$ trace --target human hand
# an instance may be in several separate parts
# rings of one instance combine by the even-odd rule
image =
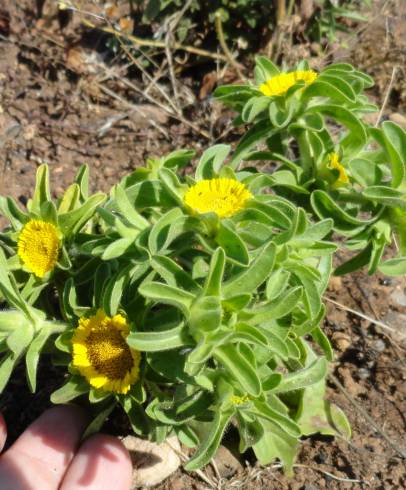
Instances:
[[[79,408],[71,406],[59,406],[48,410],[32,423],[11,447],[0,456],[0,490],[130,490],[131,486],[132,466],[129,453],[118,439],[107,435],[97,434],[88,438],[80,446],[80,438],[86,426],[86,418]],[[0,414],[0,452],[3,447],[7,436],[6,423]]]

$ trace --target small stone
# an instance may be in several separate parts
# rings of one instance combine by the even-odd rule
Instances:
[[[399,286],[397,286],[391,295],[391,298],[397,305],[402,306],[406,306],[406,297],[405,290]]]
[[[382,339],[378,339],[372,343],[372,349],[376,351],[377,352],[382,352],[386,349],[386,345],[384,341]]]
[[[214,459],[217,466],[219,472],[222,478],[230,478],[244,468],[243,466],[237,457],[225,446],[221,445],[218,450]]]
[[[134,436],[127,436],[121,440],[129,452],[133,465],[133,475],[132,490],[141,487],[151,487],[160,483],[177,470],[181,463],[180,459],[176,451],[180,451],[180,446],[177,437],[171,437],[161,444],[157,444]]]
[[[305,486],[304,484],[303,490],[319,490],[319,487],[316,486],[311,484],[306,484]]]
[[[369,369],[365,368],[360,368],[358,371],[358,377],[363,380],[367,379],[369,378],[371,374]]]
[[[330,291],[335,292],[340,292],[342,289],[342,278],[338,276],[332,276],[329,281],[329,283],[328,287]]]
[[[336,348],[342,352],[343,352],[349,348],[351,344],[351,340],[350,336],[344,333],[340,332],[336,332],[332,335],[332,339]]]

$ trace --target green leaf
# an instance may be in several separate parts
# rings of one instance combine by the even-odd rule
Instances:
[[[406,210],[406,192],[401,192],[395,189],[384,186],[372,186],[365,189],[362,194],[367,198],[379,203],[389,206]]]
[[[156,282],[150,282],[148,283],[143,283],[139,288],[139,293],[146,298],[153,300],[157,302],[172,305],[181,310],[188,319],[189,316],[190,308],[195,298],[193,294],[187,292],[175,287]]]
[[[385,139],[385,148],[390,158],[392,166],[392,183],[393,187],[398,187],[405,183],[406,167],[406,133],[400,126],[390,121],[386,121],[382,124],[382,128]]]
[[[185,329],[183,323],[178,326],[169,330],[153,332],[131,332],[127,338],[127,342],[129,346],[140,351],[149,352],[154,352],[175,349],[190,344],[190,342],[185,334]]]
[[[38,167],[36,174],[36,181],[35,188],[32,200],[27,204],[27,208],[28,208],[30,212],[39,215],[40,213],[41,205],[46,202],[51,201],[51,197],[49,187],[49,170],[48,165],[43,164]]]
[[[313,331],[312,329],[311,335],[314,341],[320,346],[324,353],[328,361],[333,362],[334,360],[334,352],[328,339],[328,338],[320,328],[318,325]]]
[[[261,420],[261,424],[263,428],[264,433],[260,440],[253,445],[253,449],[256,457],[261,465],[268,465],[276,458],[280,459],[288,476],[293,476],[293,465],[299,444],[299,443],[296,437],[291,436],[279,428],[275,423],[268,420]]]
[[[116,201],[118,207],[121,212],[127,221],[128,221],[139,230],[143,230],[149,226],[149,222],[139,213],[136,210],[128,198],[126,191],[118,184],[114,189],[114,194]]]
[[[28,382],[31,392],[35,394],[36,388],[36,379],[37,369],[39,358],[41,351],[50,335],[54,332],[52,328],[53,327],[44,325],[31,343],[27,351],[26,356],[26,369]]]
[[[81,438],[82,441],[86,439],[92,435],[100,431],[106,420],[113,410],[117,404],[116,400],[111,402],[99,412],[98,412],[96,416],[86,428]]]
[[[321,190],[315,190],[311,196],[311,203],[314,210],[321,219],[332,218],[334,221],[334,229],[340,232],[354,234],[360,227],[368,225],[374,222],[377,218],[372,218],[368,220],[361,220],[351,215],[342,209],[336,202],[336,201],[325,192]]]
[[[191,332],[193,336],[198,339],[200,338],[203,332],[212,332],[216,330],[220,327],[222,316],[222,310],[219,296],[203,296],[196,299],[193,303],[190,309],[190,316],[189,323]]]
[[[61,231],[65,236],[69,236],[79,232],[82,228],[93,216],[96,211],[96,208],[102,204],[105,201],[106,197],[104,193],[97,193],[89,198],[82,206],[72,211],[65,213],[59,215],[59,227]]]
[[[209,463],[216,452],[219,446],[224,433],[234,413],[234,410],[230,410],[224,411],[220,409],[215,411],[214,419],[210,425],[198,449],[192,457],[184,467],[188,472],[200,468]]]
[[[28,215],[22,211],[13,199],[9,197],[0,196],[0,213],[8,219],[15,230],[19,230],[29,219]]]
[[[248,130],[240,141],[229,164],[233,169],[237,168],[239,164],[249,152],[253,146],[260,142],[265,138],[270,137],[274,130],[268,117],[265,119],[260,121],[255,124]]]
[[[257,97],[253,97],[247,101],[243,108],[241,115],[243,121],[249,123],[255,120],[258,115],[267,109],[270,104],[270,98],[266,96],[259,96]]]
[[[327,375],[328,365],[327,361],[324,357],[316,360],[311,364],[303,369],[284,375],[281,382],[273,391],[273,393],[282,393],[305,388],[320,381],[322,379]]]
[[[276,252],[276,247],[271,241],[261,249],[248,267],[244,269],[224,284],[222,289],[224,298],[231,298],[231,297],[246,293],[250,293],[258,288],[266,279],[272,271],[274,264]]]
[[[286,293],[282,293],[279,297],[263,305],[253,309],[244,311],[249,318],[250,323],[259,324],[284,317],[294,309],[302,297],[303,289],[300,285],[297,287],[293,288]]]
[[[255,397],[259,396],[261,393],[261,384],[256,372],[255,366],[252,366],[244,356],[240,354],[234,346],[229,345],[227,346],[221,346],[216,348],[214,352],[214,356],[230,373],[241,385],[244,390],[249,394]]]
[[[406,257],[399,257],[390,259],[382,263],[379,267],[380,272],[386,275],[391,276],[400,276],[406,274]]]
[[[259,85],[276,76],[280,74],[280,71],[276,65],[269,59],[263,56],[256,56],[255,60],[256,64],[255,69],[255,75],[256,83]]]
[[[200,286],[194,281],[190,275],[186,272],[173,260],[168,257],[161,255],[154,255],[151,259],[151,267],[171,286],[178,287],[190,291],[200,290]]]
[[[227,259],[232,261],[239,265],[246,266],[249,262],[249,258],[248,251],[242,239],[238,235],[232,228],[221,221],[219,225],[218,231],[215,237],[216,243],[222,248],[226,255]]]
[[[206,150],[202,155],[197,165],[195,175],[195,179],[198,181],[205,179],[212,179],[216,177],[220,169],[228,155],[230,151],[230,145],[218,144],[220,145],[215,145]]]
[[[162,216],[155,224],[152,228],[149,234],[148,242],[148,246],[151,253],[155,254],[159,252],[163,246],[167,238],[168,232],[170,226],[175,220],[183,215],[182,211],[177,207],[172,209]]]
[[[64,404],[81,395],[88,392],[90,388],[89,384],[80,376],[73,376],[60,388],[51,394],[50,398],[52,403],[57,404]]]
[[[364,126],[354,114],[340,105],[323,104],[312,106],[307,109],[307,113],[320,113],[339,122],[348,128],[348,133],[340,142],[341,148],[346,150],[349,154],[358,152],[367,144],[367,134]],[[308,87],[313,87],[313,84]]]
[[[80,195],[80,188],[78,184],[75,183],[68,187],[63,196],[59,204],[58,209],[59,214],[67,213],[75,209],[79,203]]]
[[[288,434],[293,437],[297,438],[301,436],[301,431],[298,425],[288,416],[270,407],[266,402],[260,401],[254,401],[254,405],[257,410],[254,413],[258,416],[265,419],[275,423],[281,429]]]
[[[89,169],[88,165],[81,165],[79,169],[75,178],[75,182],[78,186],[79,184],[81,199],[84,201],[88,199],[89,189]]]
[[[130,264],[120,270],[109,279],[104,289],[103,293],[102,302],[103,308],[107,315],[112,316],[116,314],[119,307],[124,290],[130,278],[130,274],[135,265]]]
[[[211,260],[209,272],[207,277],[205,283],[203,291],[205,295],[210,296],[220,296],[221,291],[221,287],[223,276],[225,264],[225,254],[223,248],[218,248],[214,253]]]
[[[19,358],[10,353],[3,355],[0,366],[0,393],[2,393],[9,380],[10,377],[15,366],[19,360]]]
[[[350,259],[339,266],[334,270],[334,275],[338,276],[346,274],[354,271],[359,269],[368,264],[371,256],[372,250],[372,243],[369,243],[363,250]]]

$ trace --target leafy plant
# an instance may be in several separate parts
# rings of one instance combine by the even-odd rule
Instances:
[[[334,222],[333,229],[345,238],[345,245],[352,250],[361,250],[356,256],[336,270],[339,275],[367,265],[370,274],[377,270],[386,247],[391,244],[394,236],[398,237],[400,255],[396,260],[396,272],[403,270],[405,251],[405,230],[404,226],[406,187],[406,134],[399,126],[391,122],[384,122],[379,129],[363,122],[363,114],[377,110],[363,92],[373,84],[370,77],[347,64],[329,64],[318,74],[309,69],[307,63],[300,63],[292,72],[281,72],[270,60],[258,56],[255,71],[255,84],[220,86],[215,93],[216,98],[239,113],[234,123],[251,125],[237,147],[230,165],[235,169],[244,161],[260,161],[272,164],[273,170],[268,175],[270,185],[277,193],[303,206],[321,219],[331,218]],[[390,271],[391,261],[388,268],[383,264],[383,270]]]
[[[184,444],[197,449],[185,468],[192,470],[209,463],[230,424],[239,430],[241,452],[251,446],[263,465],[278,457],[290,474],[300,437],[316,432],[349,436],[349,426],[339,409],[324,400],[325,378],[333,355],[329,342],[319,327],[325,311],[321,298],[329,279],[334,244],[324,239],[332,230],[331,218],[312,223],[304,209],[275,194],[269,194],[269,175],[258,172],[235,171],[225,163],[231,148],[219,144],[205,151],[197,164],[194,176],[180,177],[180,171],[195,155],[184,149],[160,159],[153,159],[114,186],[107,200],[101,195],[87,197],[87,168],[82,168],[75,182],[55,205],[49,198],[47,166],[39,167],[36,191],[26,214],[10,198],[2,199],[2,210],[10,219],[10,227],[1,234],[1,294],[12,309],[0,313],[3,359],[0,374],[3,388],[15,364],[26,351],[27,375],[33,391],[39,354],[48,338],[56,339],[54,355],[59,364],[67,367],[67,382],[51,396],[54,403],[64,403],[76,397],[87,396],[98,412],[87,433],[97,430],[116,404],[123,406],[135,433],[161,441],[174,432]],[[61,236],[57,261],[40,278],[20,250],[23,228],[33,221],[52,224]],[[29,257],[39,249],[47,257],[47,234],[40,230],[35,250],[26,247]],[[56,289],[58,302],[52,303],[51,296]],[[316,355],[315,345],[324,353]]]

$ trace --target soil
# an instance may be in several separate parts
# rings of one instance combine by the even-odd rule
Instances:
[[[230,130],[231,116],[209,101],[209,94],[220,77],[232,78],[229,72],[220,74],[212,64],[195,67],[197,75],[185,70],[178,88],[179,99],[184,109],[184,119],[170,115],[169,102],[153,89],[146,95],[148,80],[131,72],[124,60],[104,51],[103,35],[84,29],[77,16],[58,13],[51,1],[37,2],[38,9],[33,7],[34,2],[3,0],[0,10],[0,194],[10,195],[25,204],[32,191],[36,168],[44,161],[50,165],[54,195],[59,195],[71,182],[79,166],[84,163],[90,165],[93,189],[106,190],[121,176],[141,165],[147,157],[160,156],[177,148],[188,147],[200,151],[203,146],[222,138],[232,142],[238,136]],[[406,278],[389,279],[378,274],[372,277],[362,272],[332,280],[326,295],[329,299],[389,326],[392,330],[385,329],[329,301],[325,329],[337,352],[332,371],[344,387],[346,394],[360,405],[396,445],[405,447],[406,419]],[[339,439],[312,437],[303,441],[293,479],[286,478],[277,467],[257,467],[251,455],[244,455],[235,475],[227,477],[222,488],[313,490],[322,489],[406,489],[406,467],[398,453],[364,417],[363,413],[351,403],[343,392],[331,382],[327,396],[346,412],[352,424],[353,436],[349,443]],[[385,2],[384,12],[379,1],[369,23],[347,39],[347,49],[341,45],[330,55],[336,59],[350,59],[377,79],[377,87],[371,95],[381,104],[394,66],[398,67],[384,116],[389,117],[394,113],[404,119],[406,110],[406,96],[403,71],[406,64],[406,4],[401,1]],[[15,373],[1,399],[0,407],[9,425],[9,443],[50,404],[49,395],[62,381],[60,373],[44,355],[39,376],[39,389],[35,395],[29,394],[22,365]],[[208,486],[197,477],[180,470],[158,488],[162,490],[202,489]],[[170,81],[163,79],[161,89],[170,92]],[[116,434],[119,430],[117,424],[108,426]],[[212,477],[210,467],[205,472]]]

